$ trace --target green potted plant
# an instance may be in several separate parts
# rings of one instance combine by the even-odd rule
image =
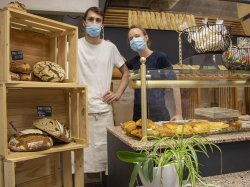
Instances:
[[[185,184],[189,182],[192,186],[196,186],[197,182],[201,183],[206,186],[206,184],[199,173],[199,165],[197,157],[197,153],[201,153],[206,155],[208,157],[208,148],[212,150],[215,148],[220,149],[218,146],[210,142],[204,137],[196,135],[190,137],[184,138],[182,134],[181,136],[158,138],[160,137],[149,137],[152,139],[156,140],[151,150],[145,150],[139,153],[135,152],[125,151],[118,151],[117,155],[120,160],[129,163],[133,163],[134,165],[130,180],[129,187],[133,187],[135,183],[138,174],[139,174],[144,187],[182,187],[184,184],[183,176],[184,172],[187,172],[187,176],[185,180]]]

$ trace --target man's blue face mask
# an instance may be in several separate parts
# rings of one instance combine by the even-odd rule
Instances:
[[[146,44],[143,38],[141,37],[134,38],[136,37],[134,37],[130,42],[130,46],[133,51],[138,52],[142,51],[146,48]]]
[[[94,24],[89,24],[86,26],[86,30],[87,34],[88,34],[92,37],[98,37],[100,34],[101,33],[101,29],[102,29],[100,25]]]

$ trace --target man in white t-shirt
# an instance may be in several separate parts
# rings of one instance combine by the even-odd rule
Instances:
[[[78,39],[78,53],[79,75],[79,83],[82,84],[88,85],[88,106],[89,138],[89,146],[84,151],[84,173],[94,173],[107,171],[107,132],[106,128],[114,125],[112,109],[111,103],[116,100],[119,100],[124,91],[127,86],[129,73],[124,61],[117,48],[113,43],[101,39],[100,34],[103,27],[103,13],[98,7],[90,7],[85,13],[83,20],[83,25],[86,31],[85,37]],[[114,67],[118,68],[122,74],[122,78],[118,88],[115,92],[110,90],[111,85],[112,73]]]

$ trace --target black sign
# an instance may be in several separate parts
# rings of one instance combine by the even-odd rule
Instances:
[[[47,117],[52,116],[52,107],[50,106],[37,106],[37,113],[39,117]]]
[[[16,51],[11,51],[12,60],[23,60],[23,52],[20,50]]]

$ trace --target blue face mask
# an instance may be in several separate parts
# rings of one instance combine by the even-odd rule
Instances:
[[[100,34],[101,33],[101,29],[102,29],[100,25],[94,24],[89,24],[86,26],[86,30],[87,34],[88,34],[92,37],[98,37]]]
[[[146,48],[146,44],[143,38],[141,37],[136,37],[138,38],[133,38],[130,42],[130,46],[133,51],[138,52],[142,51]]]

